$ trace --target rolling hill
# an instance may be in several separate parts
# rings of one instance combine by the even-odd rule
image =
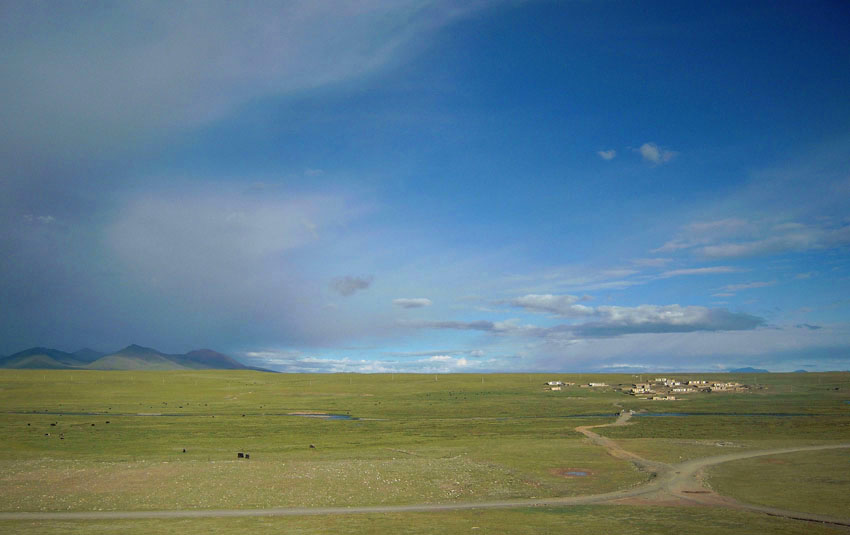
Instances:
[[[260,368],[246,366],[231,357],[209,349],[202,349],[191,351],[185,354],[166,354],[154,349],[133,344],[113,353],[105,354],[89,349],[82,349],[73,353],[69,353],[49,348],[37,347],[28,349],[0,359],[0,368],[25,369],[138,370],[188,370],[217,369],[271,371]]]
[[[75,368],[86,364],[85,362],[78,359],[72,354],[50,348],[38,347],[33,347],[0,359],[0,367],[5,368],[28,369],[56,369]]]

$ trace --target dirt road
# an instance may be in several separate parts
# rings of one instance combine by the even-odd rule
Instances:
[[[641,470],[653,473],[658,473],[670,467],[662,463],[658,463],[644,459],[637,455],[624,449],[613,440],[595,433],[591,429],[606,427],[614,427],[627,425],[633,414],[631,411],[622,411],[614,423],[589,426],[580,426],[575,428],[576,431],[583,434],[595,444],[605,448],[609,454],[617,458],[632,462],[636,466]]]
[[[705,488],[701,481],[700,474],[703,469],[707,467],[732,461],[763,456],[779,455],[787,453],[843,448],[850,448],[850,444],[814,446],[743,452],[693,460],[673,465],[668,473],[663,477],[662,487],[665,492],[682,500],[705,505],[723,506],[743,510],[757,511],[776,516],[850,526],[850,518],[841,518],[802,512],[791,511],[740,502],[731,498],[719,495]]]
[[[640,469],[650,473],[650,481],[638,487],[601,494],[559,498],[525,499],[464,503],[342,507],[195,510],[137,511],[57,512],[0,512],[0,520],[93,520],[276,516],[350,514],[424,512],[545,506],[599,504],[632,504],[701,505],[725,507],[760,512],[776,516],[850,526],[850,518],[839,518],[747,504],[716,494],[703,486],[699,476],[703,468],[735,460],[797,452],[844,448],[850,448],[850,443],[742,452],[688,461],[672,465],[650,461],[624,449],[613,440],[593,432],[593,428],[627,425],[631,412],[623,412],[614,423],[594,426],[580,426],[575,429],[613,456],[633,463]]]
[[[638,469],[649,472],[653,478],[651,482],[636,489],[627,496],[622,496],[609,501],[624,503],[640,503],[647,504],[658,503],[671,504],[676,502],[727,507],[761,512],[776,516],[850,526],[850,518],[839,518],[802,512],[791,511],[745,503],[718,494],[706,488],[703,484],[701,476],[703,470],[707,467],[732,461],[757,457],[804,451],[812,451],[842,448],[850,448],[850,444],[815,446],[741,452],[687,461],[673,465],[650,461],[624,449],[613,440],[599,435],[589,429],[627,425],[632,415],[631,411],[623,411],[614,423],[591,426],[580,426],[575,429],[589,438],[592,442],[605,448],[612,456],[632,462]]]

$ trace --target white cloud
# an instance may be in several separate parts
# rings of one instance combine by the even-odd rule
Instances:
[[[481,331],[499,335],[526,336],[538,336],[544,333],[546,329],[532,325],[522,325],[515,319],[494,322],[483,320],[470,322],[464,321],[400,321],[397,323],[401,326],[424,329],[442,329],[466,331]]]
[[[518,291],[530,293],[543,293],[550,292],[554,288],[570,291],[590,291],[608,289],[623,289],[646,281],[633,280],[629,278],[640,273],[638,270],[630,268],[599,269],[594,267],[576,266],[568,266],[550,269],[537,274],[524,276],[515,275],[501,280],[502,284],[514,286],[522,285]]]
[[[688,248],[693,246],[693,244],[685,240],[679,238],[668,241],[661,246],[657,248],[651,250],[652,253],[671,253],[679,250]]]
[[[593,308],[576,303],[584,299],[573,295],[529,294],[524,296],[513,299],[509,302],[512,306],[519,307],[532,311],[553,313],[565,317],[583,317],[593,314]]]
[[[608,150],[601,150],[596,153],[603,159],[609,161],[615,158],[617,153],[615,149],[612,149]]]
[[[672,270],[666,271],[658,275],[657,278],[663,279],[680,276],[703,275],[719,274],[737,272],[741,270],[730,266],[713,266],[709,267],[692,268]]]
[[[819,250],[843,246],[850,244],[850,225],[834,227],[819,227],[796,224],[776,225],[762,232],[763,239],[739,242],[728,242],[706,245],[696,250],[705,257],[720,258],[743,257],[777,254],[785,252],[803,252],[813,250]]]
[[[642,305],[635,307],[601,306],[597,308],[597,314],[603,321],[579,325],[575,332],[582,336],[614,336],[633,333],[650,333],[737,330],[746,330],[756,328],[764,323],[763,319],[747,314],[730,312],[724,309],[715,309],[699,306],[689,306],[683,307],[677,304],[671,305]]]
[[[605,306],[592,307],[582,306],[581,314],[575,314],[570,303],[576,297],[567,295],[561,302],[554,296],[524,296],[529,299],[519,301],[516,306],[557,313],[562,316],[574,318],[582,317],[591,321],[544,327],[519,323],[518,319],[498,322],[484,321],[444,321],[402,322],[403,325],[420,328],[485,331],[497,335],[557,339],[574,339],[604,337],[613,337],[630,334],[647,333],[669,333],[703,331],[745,330],[754,329],[764,324],[764,319],[745,313],[737,313],[722,309],[698,306],[662,305],[640,305],[635,307]]]
[[[456,357],[448,355],[433,355],[422,358],[398,360],[362,359],[318,356],[304,354],[299,350],[265,350],[244,352],[241,357],[251,365],[284,372],[303,373],[443,373],[484,372],[507,369],[506,358],[479,359],[471,360],[465,357]]]
[[[23,219],[28,223],[40,223],[46,225],[48,225],[55,222],[55,217],[51,215],[39,215],[35,216],[31,214],[24,214]]]
[[[694,222],[684,226],[677,237],[651,252],[674,252],[679,250],[688,249],[701,245],[705,245],[726,239],[738,239],[757,235],[758,227],[755,223],[741,218],[730,217],[716,220]]]
[[[427,298],[399,298],[393,300],[393,304],[398,307],[410,309],[411,308],[419,308],[426,307],[432,305],[432,301]]]
[[[419,357],[437,355],[457,356],[455,355],[467,356],[473,358],[478,358],[486,355],[486,351],[475,349],[457,349],[453,350],[420,351],[414,352],[395,352],[383,353],[384,355],[403,358],[410,357]]]
[[[770,286],[775,285],[777,281],[773,280],[774,281],[759,281],[747,283],[725,285],[720,289],[724,292],[736,292],[748,289],[766,287]],[[722,295],[720,294],[714,294],[717,295]],[[730,294],[724,294],[727,295],[732,295]]]
[[[740,234],[741,232],[753,230],[753,224],[745,219],[732,217],[718,220],[693,222],[685,227],[689,232],[704,235],[709,235],[715,237],[719,236]]]
[[[845,137],[838,141],[818,148],[798,161],[784,161],[775,168],[759,171],[737,191],[728,194],[719,201],[693,208],[701,213],[715,214],[715,218],[683,225],[675,237],[653,252],[676,252],[687,251],[694,255],[710,258],[733,258],[767,256],[795,252],[823,251],[847,246],[850,242],[850,227],[847,223],[848,183],[847,172],[850,138]]]
[[[644,160],[657,164],[667,163],[675,157],[677,153],[669,150],[663,149],[654,143],[649,142],[643,144],[637,151],[640,153]]]

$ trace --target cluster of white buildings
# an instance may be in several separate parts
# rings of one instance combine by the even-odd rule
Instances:
[[[673,378],[659,377],[650,382],[632,384],[628,392],[633,395],[650,396],[654,399],[666,400],[675,398],[674,394],[684,394],[698,392],[717,392],[744,391],[748,388],[736,382],[721,382],[698,379],[688,380],[680,380]]]
[[[657,377],[653,381],[635,383],[630,385],[614,385],[615,389],[648,399],[659,400],[676,400],[676,395],[700,392],[734,392],[747,391],[748,387],[736,382],[725,382],[696,379],[680,380],[675,378]],[[562,387],[575,386],[575,383],[553,380],[545,383],[546,389],[550,391],[560,391]],[[598,382],[591,382],[579,385],[583,388],[596,388],[609,387],[608,383]]]

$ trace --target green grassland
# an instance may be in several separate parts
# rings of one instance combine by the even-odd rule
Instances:
[[[716,466],[710,470],[708,481],[711,487],[722,493],[750,503],[793,510],[800,510],[835,516],[847,516],[850,509],[850,454],[845,450],[828,450],[819,452],[796,453],[760,458],[754,462],[732,462]]]
[[[544,390],[544,381],[631,383],[638,379],[630,375],[329,375],[277,374],[248,371],[78,371],[4,370],[0,372],[0,511],[148,510],[334,506],[468,502],[501,499],[583,495],[632,487],[646,482],[650,476],[592,444],[573,428],[611,422],[620,410],[690,414],[686,416],[636,416],[631,425],[598,430],[640,456],[664,462],[722,454],[732,450],[850,442],[850,373],[813,374],[699,375],[707,379],[737,380],[754,386],[747,393],[695,394],[673,402],[642,400],[611,389],[569,387],[558,393]],[[663,519],[685,518],[682,508],[633,508],[590,507],[482,513],[481,523],[490,522],[494,533],[512,533],[511,522],[527,522],[531,533],[561,529],[565,517],[573,527],[590,518],[616,519],[620,515],[657,518],[658,533],[670,533]],[[436,514],[356,515],[327,521],[369,532],[370,522],[396,532],[422,533],[416,522],[433,523],[429,532],[455,532],[475,511]],[[206,532],[274,529],[286,523],[288,532],[332,532],[315,518],[192,520]],[[96,531],[109,527],[102,521],[64,522],[10,523],[19,532]],[[736,483],[736,474],[753,475],[731,464],[713,468],[712,484],[748,500],[747,490]],[[842,480],[819,498],[833,514],[847,503],[835,494],[850,495],[850,485]],[[753,527],[772,522],[769,533],[799,533],[779,529],[783,521],[746,516]],[[186,520],[150,520],[151,530],[169,531]],[[786,478],[811,467],[791,461],[782,465]],[[344,414],[356,419],[326,419],[297,416],[292,413]],[[758,503],[786,503],[762,488]],[[720,530],[728,516],[707,514]],[[847,452],[817,454],[828,460]],[[249,452],[250,460],[237,459],[236,452]],[[588,476],[569,477],[567,471],[582,471]]]
[[[145,535],[152,533],[178,533],[182,535],[198,535],[248,533],[253,535],[292,534],[297,535],[383,533],[406,535],[422,534],[447,535],[465,534],[478,535],[577,535],[634,532],[650,535],[683,534],[704,535],[832,535],[847,533],[843,529],[815,523],[794,521],[760,514],[700,507],[577,506],[422,513],[361,514],[326,516],[179,519],[171,520],[141,520],[18,522],[0,521],[0,532],[24,535],[108,534]]]

